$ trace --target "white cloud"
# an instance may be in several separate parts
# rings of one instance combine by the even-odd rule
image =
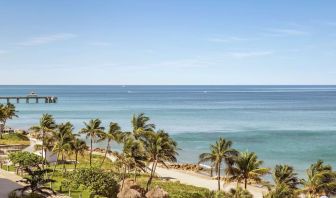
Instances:
[[[251,39],[246,38],[236,37],[232,36],[234,37],[225,37],[227,38],[219,37],[210,38],[207,40],[211,42],[224,43],[233,42],[246,41]]]
[[[59,41],[62,41],[70,39],[75,38],[77,35],[69,33],[60,33],[56,34],[48,35],[37,37],[35,37],[23,42],[18,43],[18,45],[23,46],[36,46],[51,43]]]
[[[272,29],[267,29],[267,32],[265,34],[269,36],[299,36],[308,35],[309,33],[309,32],[301,30],[295,29],[289,29],[283,28],[285,29],[277,28],[270,28]]]
[[[249,51],[247,52],[229,52],[225,54],[225,55],[229,57],[241,59],[246,58],[251,58],[263,56],[267,56],[273,54],[273,52],[269,51]]]

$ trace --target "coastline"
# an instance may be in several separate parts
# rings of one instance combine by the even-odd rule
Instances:
[[[210,176],[202,175],[195,172],[175,169],[169,169],[161,167],[157,167],[156,172],[156,173],[159,177],[174,181],[178,181],[181,183],[194,186],[206,188],[210,190],[217,190],[217,180],[212,179]],[[254,197],[255,198],[262,198],[264,193],[268,192],[267,191],[267,190],[264,186],[264,188],[253,185],[248,185],[247,189]],[[231,188],[235,188],[237,187],[237,183],[232,183],[224,184],[224,182],[220,182],[222,186],[224,191],[228,192]]]

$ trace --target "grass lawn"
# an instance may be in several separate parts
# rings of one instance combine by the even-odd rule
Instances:
[[[30,143],[30,142],[28,137],[22,134],[18,133],[5,133],[7,134],[3,134],[2,139],[0,139],[0,145],[29,145]]]
[[[68,195],[68,189],[63,187],[62,189],[61,187],[61,183],[63,179],[62,175],[63,165],[64,164],[58,164],[56,167],[57,172],[53,178],[57,182],[53,183],[53,189],[57,192]],[[90,190],[80,187],[79,189],[75,189],[71,190],[71,197],[75,198],[79,198],[81,193],[82,197],[83,198],[89,198],[90,196]],[[77,165],[77,169],[80,168],[89,168],[90,166],[90,159],[89,152],[86,152],[84,156],[78,156],[79,165],[78,163]],[[104,157],[104,156],[97,155],[93,154],[92,157],[92,166],[95,167],[100,167],[102,161]],[[109,170],[114,169],[115,166],[112,161],[107,158],[106,159],[102,167],[105,170]],[[68,171],[70,171],[74,169],[74,164],[66,164],[65,166]],[[75,157],[74,155],[70,155],[65,157],[66,161],[70,159],[74,161]],[[52,169],[54,168],[53,164],[48,168]]]
[[[151,188],[155,188],[157,186],[161,187],[163,189],[169,193],[169,197],[172,198],[200,198],[209,197],[211,191],[205,188],[198,187],[184,184],[182,184],[179,182],[162,180],[158,178],[154,178],[151,185]],[[137,181],[141,186],[145,188],[148,178],[147,176],[141,176]]]
[[[90,166],[90,159],[89,152],[86,152],[84,156],[78,156],[78,161],[77,168],[89,168]],[[92,157],[92,166],[95,167],[100,167],[102,161],[104,157],[104,156],[97,155],[93,154]],[[102,164],[102,169],[109,170],[114,169],[115,166],[113,162],[107,158],[106,158],[103,165]],[[67,164],[65,165],[66,169],[73,170],[74,168],[74,164]],[[66,160],[75,160],[75,156],[74,155],[70,155],[65,157]],[[63,164],[58,164],[56,167],[57,170],[61,171],[63,168]],[[52,164],[51,168],[55,167]],[[61,158],[62,157],[59,157],[59,161]]]
[[[2,169],[8,171],[15,172],[16,170],[16,169],[13,165],[9,166],[5,165],[2,165]]]
[[[69,191],[69,190],[65,188],[61,188],[61,183],[63,179],[61,175],[60,174],[56,176],[53,179],[57,181],[52,184],[53,189],[57,192],[60,193],[67,195],[68,195]],[[71,197],[74,198],[79,198],[81,194],[82,196],[82,198],[89,198],[90,196],[90,191],[87,189],[83,189],[85,188],[81,187],[78,189],[71,190]]]
[[[182,184],[178,182],[167,181],[156,178],[155,178],[152,183],[151,188],[153,188],[157,186],[159,186],[169,193],[169,197],[172,198],[201,198],[208,197],[210,193],[208,189]],[[62,179],[61,173],[59,173],[53,178],[57,181],[53,184],[53,189],[58,192],[63,194],[68,195],[68,189],[64,188],[60,188],[61,184],[63,177]],[[90,194],[90,191],[81,187],[78,189],[71,190],[71,197],[75,198],[79,198],[80,193],[81,194],[83,198],[89,198]],[[138,178],[137,182],[143,187],[145,187],[149,176],[145,176],[143,175]]]

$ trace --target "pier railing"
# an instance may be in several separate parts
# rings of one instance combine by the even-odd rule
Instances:
[[[0,104],[3,100],[6,101],[8,103],[13,102],[20,103],[21,100],[23,100],[27,103],[33,102],[38,103],[39,103],[39,100],[41,100],[45,102],[46,103],[56,103],[58,99],[56,96],[0,96]]]

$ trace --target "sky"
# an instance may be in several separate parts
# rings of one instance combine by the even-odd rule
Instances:
[[[267,85],[298,84],[307,85],[336,84],[336,1],[332,0],[283,0],[279,1],[261,0],[236,0],[232,1],[218,0],[126,0],[119,1],[103,0],[34,0],[28,1],[12,0],[8,1],[0,0],[0,85],[13,84],[17,85],[39,84],[130,85],[206,85],[210,84],[223,85]]]

